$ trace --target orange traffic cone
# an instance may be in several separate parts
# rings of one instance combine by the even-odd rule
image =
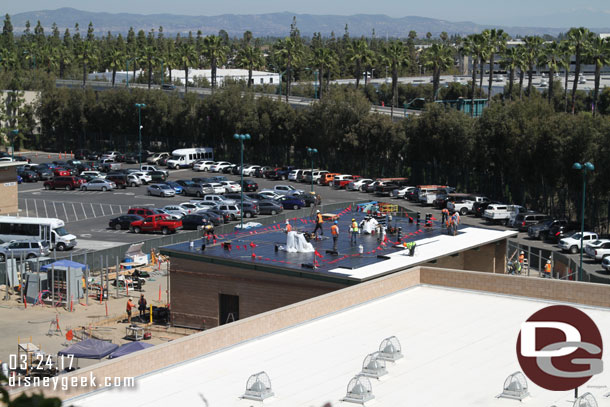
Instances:
[[[60,161],[62,159],[62,155],[60,151],[59,156]]]

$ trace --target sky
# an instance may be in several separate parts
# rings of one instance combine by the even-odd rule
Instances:
[[[70,7],[87,11],[101,11],[113,13],[124,12],[142,14],[154,14],[161,13],[211,16],[221,14],[258,14],[285,11],[302,14],[334,14],[341,15],[364,14],[385,14],[393,17],[416,16],[428,17],[453,21],[472,21],[476,23],[500,25],[558,27],[585,25],[589,27],[610,27],[610,1],[606,0],[513,0],[509,1],[497,0],[434,0],[430,1],[396,0],[230,0],[217,1],[207,0],[114,0],[95,1],[89,0],[30,0],[14,1],[6,0],[0,9],[2,13],[16,14],[21,12]]]

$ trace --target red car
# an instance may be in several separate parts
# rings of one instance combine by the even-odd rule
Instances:
[[[59,189],[64,188],[67,190],[79,189],[81,185],[85,183],[85,181],[83,178],[72,176],[57,176],[52,179],[45,181],[43,185],[46,190],[55,189]]]
[[[335,176],[332,183],[332,187],[336,189],[344,189],[348,186],[347,185],[354,181],[356,181],[361,178],[361,176],[355,175],[339,175]]]
[[[143,219],[132,222],[130,226],[130,231],[137,233],[156,232],[160,232],[165,235],[173,233],[182,228],[182,220],[172,220],[169,215],[160,214],[158,215],[150,215]]]
[[[64,176],[70,176],[72,175],[70,171],[62,168],[55,168],[53,171],[53,173],[55,177]]]

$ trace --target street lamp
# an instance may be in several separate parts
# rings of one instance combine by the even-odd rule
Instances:
[[[314,148],[311,148],[307,147],[307,152],[311,157],[311,191],[313,194],[314,190],[313,182],[314,160],[314,154],[318,154],[318,150]]]
[[[592,163],[588,162],[584,164],[578,163],[577,162],[572,165],[572,169],[582,171],[583,177],[582,199],[581,218],[580,260],[579,279],[577,280],[582,281],[583,267],[583,254],[584,232],[585,205],[586,199],[586,177],[587,171],[594,171],[595,167]]]
[[[13,162],[14,160],[14,137],[18,135],[19,131],[18,129],[15,129],[11,131],[11,156]]]
[[[142,163],[141,155],[142,149],[142,143],[141,132],[142,128],[141,121],[141,109],[146,107],[146,104],[140,103],[136,103],[135,106],[138,110],[138,123],[139,123],[138,127],[139,141],[139,163]]]
[[[243,144],[244,140],[250,140],[251,136],[248,134],[234,134],[233,138],[240,141],[241,167],[240,165],[241,183],[241,193],[240,191],[241,199],[240,218],[241,226],[241,231],[243,231],[243,194],[244,190],[243,179]]]

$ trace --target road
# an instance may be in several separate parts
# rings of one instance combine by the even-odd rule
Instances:
[[[146,195],[146,186],[106,192],[86,191],[44,190],[41,182],[19,185],[19,207],[21,216],[31,216],[56,217],[66,221],[66,229],[78,237],[77,251],[102,249],[126,243],[142,241],[143,236],[125,231],[118,231],[108,228],[108,220],[126,212],[131,207],[162,207],[166,205],[185,202],[192,198],[181,196],[168,198],[154,197]],[[336,190],[326,186],[313,185],[314,191],[321,195],[324,203],[328,204],[366,200],[374,200],[395,203],[412,212],[420,212],[423,219],[427,212],[440,219],[440,211],[429,207],[424,207],[406,200],[387,197],[376,197],[366,193],[354,191]],[[528,238],[526,233],[519,233],[515,241],[520,244],[527,245],[552,251],[559,250],[555,245]],[[196,172],[190,169],[170,170],[169,180],[185,179],[189,180],[193,177],[205,177],[215,175],[204,172]],[[470,216],[462,216],[462,224],[505,230],[504,226],[487,224],[484,220]],[[584,269],[610,281],[610,276],[605,275],[599,264],[585,258]],[[279,183],[291,183],[287,181],[275,181],[259,178],[253,178],[259,185],[259,189],[272,188]],[[311,190],[310,184],[292,184],[298,189]],[[48,158],[36,157],[30,154],[34,162],[49,162]],[[239,181],[240,176],[223,174],[230,180]],[[578,260],[578,255],[568,255],[571,259]],[[137,166],[122,164],[125,169]]]

